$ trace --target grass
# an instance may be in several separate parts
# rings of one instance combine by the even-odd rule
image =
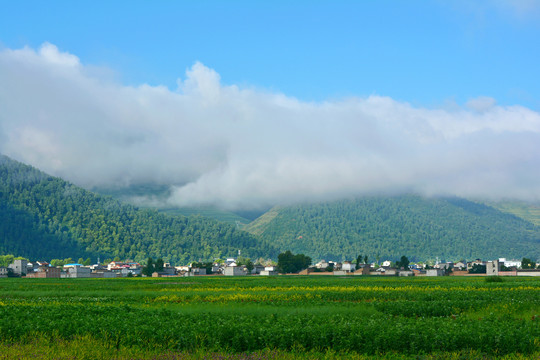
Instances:
[[[36,348],[36,358],[49,358],[50,353],[62,358],[139,358],[143,359],[226,358],[242,359],[295,358],[409,359],[524,358],[537,358],[540,352],[540,278],[505,278],[504,282],[487,282],[481,277],[412,278],[258,277],[235,278],[215,277],[157,279],[0,279],[0,358],[18,358]]]

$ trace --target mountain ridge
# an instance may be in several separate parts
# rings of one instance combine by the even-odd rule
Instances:
[[[245,256],[257,257],[278,255],[273,247],[246,232],[238,230],[235,226],[198,216],[171,216],[149,209],[139,209],[107,196],[102,196],[83,189],[56,177],[52,176],[0,154],[0,210],[2,214],[0,221],[0,253],[37,258],[83,257],[92,256],[129,258],[140,261],[150,257],[161,257],[165,260],[177,263],[199,260],[208,260],[235,255],[240,249]]]
[[[341,260],[356,258],[357,254],[368,255],[371,259],[380,258],[398,259],[403,254],[415,260],[423,260],[440,258],[449,260],[508,257],[520,258],[525,256],[535,258],[540,257],[540,227],[513,214],[505,213],[487,205],[456,197],[426,198],[416,195],[401,195],[390,197],[368,197],[315,204],[308,204],[274,208],[271,215],[266,214],[246,226],[245,230],[266,240],[271,239],[278,248],[287,248],[294,252],[301,252],[316,259]]]

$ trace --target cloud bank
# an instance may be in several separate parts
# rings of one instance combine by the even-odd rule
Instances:
[[[414,192],[429,195],[453,195],[469,197],[512,198],[535,201],[540,199],[540,114],[521,106],[498,106],[494,99],[483,97],[472,99],[463,107],[457,105],[436,109],[417,107],[382,96],[374,96],[313,103],[300,101],[286,95],[221,84],[219,74],[200,63],[195,63],[178,82],[178,88],[172,91],[164,87],[144,85],[136,87],[124,86],[106,77],[108,73],[85,65],[73,54],[61,52],[52,44],[46,43],[39,49],[0,50],[0,152],[86,187],[113,187],[152,183],[171,186],[170,203],[178,206],[213,205],[231,209],[254,209],[282,203],[324,200],[378,193]]]

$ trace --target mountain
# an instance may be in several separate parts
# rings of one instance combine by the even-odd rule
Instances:
[[[36,259],[92,257],[112,257],[129,258],[139,261],[149,256],[178,264],[185,263],[191,260],[207,260],[235,255],[240,249],[245,257],[274,257],[278,254],[273,247],[246,232],[239,230],[235,226],[199,216],[172,216],[150,209],[139,209],[134,206],[125,204],[109,196],[103,196],[85,190],[56,177],[51,176],[0,154],[0,254],[12,254]]]
[[[325,203],[273,208],[243,229],[272,243],[281,250],[288,249],[295,253],[303,253],[313,258],[330,260],[355,259],[358,254],[367,255],[371,260],[398,259],[404,254],[413,260],[423,260],[439,258],[446,260],[473,259],[494,259],[499,257],[518,258],[527,257],[540,258],[540,228],[532,223],[514,215],[502,212],[492,207],[460,198],[425,198],[413,195],[389,197],[369,197]]]
[[[540,204],[536,203],[528,203],[521,201],[516,201],[504,200],[506,201],[490,202],[486,202],[486,204],[495,208],[503,212],[509,213],[524,219],[531,222],[536,225],[540,225]]]

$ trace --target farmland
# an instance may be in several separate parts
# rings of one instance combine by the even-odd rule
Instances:
[[[437,358],[452,359],[476,357],[495,358],[537,358],[540,354],[540,278],[505,278],[502,282],[488,281],[484,278],[442,278],[320,277],[282,276],[270,278],[255,277],[241,278],[220,277],[104,279],[0,279],[0,358],[174,358],[229,358],[233,359],[302,358],[373,358],[405,359],[419,355],[425,359]]]

